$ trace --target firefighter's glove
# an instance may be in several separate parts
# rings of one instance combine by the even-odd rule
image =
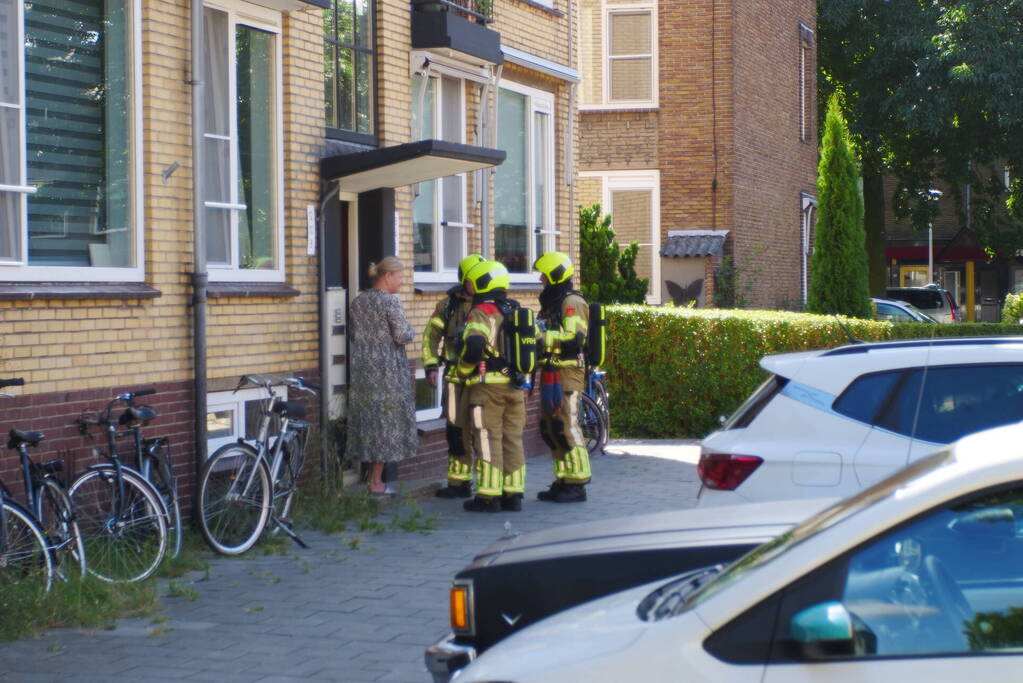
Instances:
[[[563,393],[560,370],[553,368],[546,368],[541,371],[541,409],[545,416],[554,416],[559,412],[563,401]]]

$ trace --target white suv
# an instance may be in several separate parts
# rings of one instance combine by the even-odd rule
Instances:
[[[967,434],[1023,420],[1023,337],[919,340],[851,345],[829,350],[766,356],[760,365],[772,375],[721,427],[702,441],[698,472],[703,483],[697,505],[733,504],[748,501],[845,496],[877,481],[907,464]]]

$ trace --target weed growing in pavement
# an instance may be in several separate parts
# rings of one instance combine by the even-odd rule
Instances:
[[[169,626],[164,625],[160,625],[150,629],[148,635],[151,637],[158,637],[167,633],[169,633],[175,630],[174,628]]]
[[[207,580],[209,576],[210,568],[209,560],[212,556],[212,552],[198,534],[190,530],[186,530],[183,540],[181,553],[174,559],[168,555],[159,568],[157,576],[165,578],[179,578],[192,571],[205,570]]]
[[[169,585],[168,594],[169,597],[179,597],[183,598],[189,602],[193,602],[200,597],[199,592],[193,587],[180,581],[171,581]]]
[[[391,528],[404,530],[410,532],[416,532],[426,535],[436,528],[440,515],[438,511],[427,517],[417,501],[410,495],[406,495],[401,505],[395,512],[391,519]],[[407,514],[402,513],[407,510]]]
[[[58,654],[64,652],[64,647],[58,643],[50,643],[47,647],[47,653]]]
[[[245,614],[253,614],[261,612],[266,608],[262,605],[255,605],[245,609]]]
[[[83,577],[74,577],[67,581],[55,581],[49,593],[43,593],[40,586],[28,584],[5,587],[0,597],[0,641],[17,639],[37,634],[47,629],[64,626],[98,628],[114,627],[114,620],[122,616],[149,616],[153,611],[157,603],[154,581],[122,584],[106,583],[90,575]]]
[[[351,550],[358,550],[363,540],[362,536],[354,536],[349,540],[347,544]]]
[[[363,531],[383,529],[376,518],[379,513],[379,506],[376,500],[371,499],[368,492],[346,493],[338,488],[322,485],[317,487],[313,485],[308,492],[303,491],[296,499],[293,516],[297,524],[303,527],[315,529],[329,535],[345,531],[350,523]]]

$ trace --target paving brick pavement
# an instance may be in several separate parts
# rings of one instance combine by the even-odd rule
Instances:
[[[619,441],[612,442],[607,454],[592,458],[594,478],[585,504],[559,505],[535,501],[535,494],[552,480],[549,458],[528,461],[526,501],[522,513],[476,514],[463,512],[460,502],[424,498],[419,501],[426,516],[440,513],[435,528],[427,533],[390,529],[380,533],[349,531],[331,536],[304,531],[309,550],[290,545],[285,556],[250,554],[241,559],[216,558],[207,575],[188,577],[198,598],[161,596],[160,624],[150,619],[120,619],[113,630],[56,630],[35,638],[0,645],[0,681],[184,681],[259,682],[314,681],[422,683],[431,680],[423,664],[423,649],[447,632],[447,593],[452,577],[476,552],[503,535],[506,521],[521,533],[569,523],[690,507],[699,488],[694,465],[699,449],[691,442]]]

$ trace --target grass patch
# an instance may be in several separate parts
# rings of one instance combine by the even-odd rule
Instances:
[[[179,578],[192,571],[209,571],[209,560],[212,556],[212,552],[208,547],[199,534],[191,530],[186,530],[183,539],[181,553],[173,559],[168,555],[164,560],[157,572],[157,576],[165,578]]]
[[[420,505],[411,495],[406,495],[398,509],[394,513],[391,520],[391,528],[400,529],[410,532],[417,532],[425,535],[435,529],[440,517],[440,512],[435,512],[429,516],[425,515]]]
[[[200,597],[199,592],[192,586],[183,582],[171,580],[169,584],[168,593],[168,597],[180,597],[192,603]]]
[[[18,585],[6,588],[0,595],[0,642],[37,635],[47,629],[63,627],[112,628],[116,619],[125,616],[145,617],[152,614],[158,604],[154,581],[113,585],[90,576],[76,577],[66,582],[56,580],[50,592],[44,594],[38,585]]]
[[[377,520],[379,509],[378,501],[370,498],[369,492],[363,490],[352,494],[333,487],[311,485],[307,491],[303,490],[296,496],[293,517],[300,527],[315,529],[329,535],[346,531],[350,524],[362,531],[382,532],[384,528]]]

